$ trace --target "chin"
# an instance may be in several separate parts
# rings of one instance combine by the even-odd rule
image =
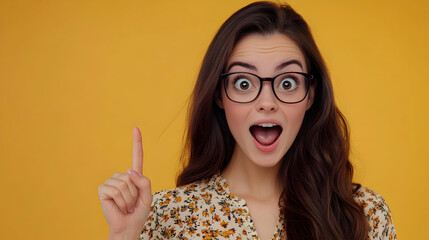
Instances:
[[[280,154],[274,154],[276,153],[270,154],[264,153],[263,152],[262,157],[260,153],[258,154],[253,154],[251,158],[250,158],[252,162],[256,165],[260,167],[267,168],[271,168],[275,167],[279,165],[283,158],[284,154],[283,155],[279,153]]]

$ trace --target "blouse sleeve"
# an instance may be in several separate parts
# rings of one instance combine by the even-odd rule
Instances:
[[[157,239],[159,239],[159,235],[158,237],[160,222],[159,224],[159,216],[163,216],[162,215],[163,210],[160,207],[159,203],[160,199],[159,192],[153,194],[153,201],[151,206],[151,210],[149,214],[148,218],[145,224],[142,232],[140,236],[140,240]]]
[[[365,187],[361,187],[357,193],[357,198],[358,202],[364,209],[365,214],[367,217],[370,229],[368,235],[368,239],[397,240],[396,232],[390,210],[386,202],[383,197],[374,191]]]

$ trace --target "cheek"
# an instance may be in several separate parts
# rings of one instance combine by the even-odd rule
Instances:
[[[291,121],[293,121],[295,123],[300,125],[301,124],[303,119],[305,115],[306,106],[304,105],[299,109],[295,109],[289,113]]]
[[[244,104],[235,103],[230,101],[225,97],[223,97],[223,106],[225,113],[226,119],[231,132],[233,134],[234,138],[237,138],[240,131],[240,130],[244,129],[243,126],[247,126],[247,123],[246,125],[248,111],[245,106],[242,105]]]
[[[306,110],[307,105],[306,102],[302,102],[295,105],[291,105],[286,107],[286,109],[283,109],[284,116],[285,114],[287,128],[289,128],[289,134],[296,136],[302,124],[304,116],[305,116]]]
[[[225,112],[228,125],[230,129],[233,134],[238,132],[241,126],[245,125],[244,122],[245,124],[246,117],[244,112],[240,111],[242,109],[238,108],[229,108],[225,107]]]

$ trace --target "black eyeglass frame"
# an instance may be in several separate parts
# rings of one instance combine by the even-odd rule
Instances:
[[[249,103],[255,101],[258,97],[259,96],[263,86],[263,81],[267,81],[271,82],[271,85],[273,93],[278,100],[283,103],[291,104],[295,104],[301,102],[305,99],[308,94],[310,87],[311,81],[313,80],[314,76],[311,74],[300,72],[284,72],[270,78],[269,77],[263,78],[255,74],[247,72],[232,72],[228,73],[224,73],[220,74],[219,78],[224,81],[224,90],[229,100],[233,102],[240,103]],[[233,74],[241,74],[249,74],[254,76],[258,78],[260,81],[261,86],[257,94],[253,100],[245,102],[236,101],[230,98],[226,89],[227,89],[226,82],[227,84],[226,77]],[[289,74],[288,73],[298,74],[304,76],[305,78],[305,83],[307,88],[304,96],[301,100],[293,102],[289,102],[283,101],[277,96],[274,86],[274,80],[278,77],[285,74]]]

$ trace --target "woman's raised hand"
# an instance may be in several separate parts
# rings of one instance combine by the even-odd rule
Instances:
[[[141,232],[149,214],[152,201],[151,186],[150,180],[142,175],[143,171],[143,154],[141,132],[136,126],[133,130],[133,152],[132,169],[127,169],[126,173],[116,173],[110,178],[105,181],[98,189],[99,198],[101,203],[102,210],[110,229],[109,235],[109,239],[137,239]]]

